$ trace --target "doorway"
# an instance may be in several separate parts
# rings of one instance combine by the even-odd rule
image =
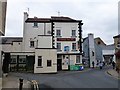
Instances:
[[[57,71],[63,70],[62,69],[62,55],[57,55]]]
[[[3,73],[8,73],[9,71],[9,67],[10,57],[10,53],[4,53],[5,57],[4,55],[3,66],[2,67]]]
[[[57,71],[63,70],[62,69],[62,59],[57,59]]]

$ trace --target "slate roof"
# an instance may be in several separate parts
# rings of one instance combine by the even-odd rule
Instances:
[[[114,50],[115,49],[115,45],[113,44],[109,45],[103,46],[105,45],[100,45],[100,47],[104,50]]]
[[[28,22],[45,22],[58,21],[58,22],[61,21],[69,21],[67,22],[71,21],[69,22],[76,21],[83,21],[81,20],[76,20],[69,17],[57,16],[51,16],[51,18],[39,18],[35,17],[33,18],[29,18],[25,21]]]
[[[22,39],[24,38],[20,37],[2,37],[0,44],[12,44],[14,42],[22,42]]]
[[[120,37],[120,33],[119,35],[112,37],[115,38],[119,38]]]

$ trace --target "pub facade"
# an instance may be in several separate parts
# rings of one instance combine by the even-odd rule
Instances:
[[[53,16],[50,18],[39,18],[35,17],[33,18],[29,18],[29,16],[27,12],[24,13],[23,32],[23,37],[18,38],[16,37],[13,38],[13,37],[8,38],[4,37],[2,41],[3,53],[4,51],[3,60],[4,58],[3,63],[6,63],[2,66],[6,67],[5,65],[7,62],[7,65],[10,71],[31,71],[34,73],[57,73],[57,71],[62,70],[69,70],[71,66],[80,65],[82,62],[82,24],[83,26],[82,20],[78,20],[72,19],[68,17],[58,16]]]

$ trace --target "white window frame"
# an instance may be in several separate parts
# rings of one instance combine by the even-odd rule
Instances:
[[[77,43],[72,43],[72,51],[76,51],[76,46],[77,48],[76,44]],[[73,44],[75,44],[75,49],[73,45]]]
[[[38,67],[42,67],[42,56],[38,56]],[[39,59],[41,63],[39,65]]]
[[[35,46],[35,42],[34,41],[30,41],[30,48],[34,48]],[[33,43],[32,44],[32,42],[33,42]]]
[[[61,37],[61,30],[59,29],[56,30],[56,35],[57,37]],[[58,32],[59,30],[59,34]]]
[[[61,43],[57,43],[57,47],[56,45],[57,49],[57,51],[61,51],[61,47]],[[60,48],[57,48],[59,47],[60,45]],[[59,44],[59,45],[58,46],[58,44]]]
[[[39,23],[35,22],[33,23],[33,27],[38,28],[38,24]]]
[[[76,55],[76,63],[80,63],[80,55]]]
[[[76,30],[72,30],[71,35],[73,36],[71,37],[76,37]],[[73,32],[74,32],[74,33],[73,34]]]

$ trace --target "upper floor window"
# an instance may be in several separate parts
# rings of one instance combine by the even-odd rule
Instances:
[[[34,41],[30,41],[30,47],[33,48],[34,46]]]
[[[76,34],[76,30],[72,30],[72,36],[74,36],[75,38]]]
[[[76,50],[76,43],[72,43],[72,50]]]
[[[56,30],[56,36],[61,36],[61,30]]]
[[[60,51],[61,49],[61,43],[57,43],[57,50]]]
[[[32,27],[38,27],[38,23],[36,22],[34,22],[34,26]]]

